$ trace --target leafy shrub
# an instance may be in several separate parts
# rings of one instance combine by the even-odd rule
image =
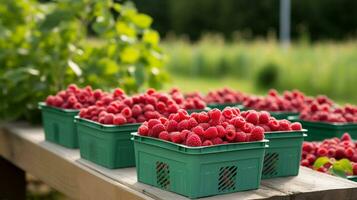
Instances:
[[[277,64],[273,63],[267,63],[262,66],[262,67],[257,73],[256,77],[255,82],[259,88],[267,89],[275,87],[277,83],[278,79],[279,68],[278,68]]]
[[[0,119],[12,119],[25,118],[31,120],[38,121],[37,102],[42,100],[49,94],[64,88],[67,84],[74,82],[80,85],[90,84],[95,87],[100,87],[106,89],[120,86],[128,92],[137,92],[140,88],[149,86],[159,88],[167,78],[163,70],[163,63],[165,58],[159,46],[159,34],[151,28],[152,20],[149,16],[139,13],[131,3],[123,5],[109,0],[98,1],[94,0],[60,0],[47,3],[40,3],[34,0],[18,0],[14,1],[0,0],[0,97],[1,101],[0,108]],[[96,40],[88,40],[88,27],[94,32]],[[95,42],[98,38],[102,42]]]

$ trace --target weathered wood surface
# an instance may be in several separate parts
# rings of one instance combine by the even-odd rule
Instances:
[[[44,141],[44,137],[42,127],[33,127],[26,124],[5,124],[0,131],[0,155],[22,169],[41,179],[52,187],[74,199],[165,199],[187,199],[185,197],[137,182],[137,178],[135,168],[129,168],[113,170],[107,169],[80,158],[79,151],[66,148]],[[296,200],[321,199],[357,199],[357,183],[352,182],[344,179],[320,173],[301,167],[299,176],[293,177],[263,180],[260,189],[256,190],[215,196],[202,199],[238,200],[243,199],[279,199],[288,200],[292,199]]]

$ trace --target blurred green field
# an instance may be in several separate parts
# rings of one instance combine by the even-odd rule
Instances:
[[[228,42],[216,36],[209,36],[196,43],[191,43],[183,39],[179,39],[175,38],[166,40],[163,45],[169,57],[167,65],[169,71],[171,75],[172,82],[165,87],[176,86],[181,87],[185,91],[200,90],[205,91],[226,85],[244,91],[261,93],[273,87],[279,90],[298,88],[309,95],[325,94],[336,100],[346,102],[357,103],[357,94],[356,90],[357,82],[357,41],[350,41],[341,43],[329,42],[321,42],[313,44],[302,41],[295,43],[286,51],[280,47],[276,40],[272,39],[268,40],[243,41],[239,40]]]

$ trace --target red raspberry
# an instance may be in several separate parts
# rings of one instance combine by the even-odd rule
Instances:
[[[193,128],[192,127],[192,132],[200,136],[203,136],[205,131],[204,130],[201,126],[197,126]]]
[[[145,105],[143,109],[145,112],[148,111],[155,111],[155,109],[153,105],[149,104],[148,104],[146,105]]]
[[[289,121],[285,120],[280,120],[279,123],[279,130],[282,131],[287,131],[291,130]]]
[[[210,140],[205,140],[202,144],[202,146],[211,146],[215,144]]]
[[[259,117],[259,123],[262,124],[267,124],[269,121],[270,117],[270,113],[265,111],[261,111]]]
[[[225,136],[225,139],[229,142],[234,142],[236,137],[236,132],[232,131],[233,130],[228,130]]]
[[[207,113],[201,112],[200,114],[199,112],[198,119],[199,124],[200,123],[204,123],[209,121],[209,115],[208,117]]]
[[[223,138],[226,134],[226,129],[221,125],[220,125],[216,126],[216,127],[218,131],[218,137],[219,137]]]
[[[156,125],[159,124],[161,124],[161,121],[157,119],[150,119],[148,122],[148,128],[151,129]]]
[[[179,135],[182,133],[178,132],[171,132],[170,135],[170,140],[175,143],[182,143],[182,141],[183,141],[181,136]]]
[[[137,120],[135,118],[131,117],[127,119],[127,123],[137,123]]]
[[[126,123],[127,121],[125,117],[121,115],[116,115],[113,120],[113,124],[117,125],[121,125]]]
[[[132,116],[136,117],[140,115],[141,113],[142,115],[142,109],[139,105],[135,105],[133,106],[131,112],[132,110]]]
[[[345,150],[345,155],[347,158],[351,158],[354,154],[354,152],[355,152],[353,148],[349,147],[346,149]]]
[[[352,141],[351,137],[348,133],[344,133],[341,138],[341,141]]]
[[[178,123],[177,128],[179,131],[186,130],[190,129],[190,125],[188,120],[182,120],[182,121]]]
[[[162,102],[158,102],[156,106],[157,110],[161,112],[164,112],[166,109],[166,105]]]
[[[238,117],[234,117],[231,121],[231,125],[232,124],[238,128],[242,128],[246,123],[245,119],[243,117],[239,116],[236,116]]]
[[[238,142],[246,142],[247,137],[246,133],[242,132],[237,132],[236,134],[235,141]]]
[[[312,154],[308,154],[306,157],[306,159],[310,162],[308,163],[313,164],[315,162],[316,158],[316,156]]]
[[[208,113],[209,117],[214,121],[219,121],[221,117],[221,111],[218,109],[212,109],[214,110],[210,110]]]
[[[109,113],[105,115],[104,118],[104,124],[113,124],[114,115],[111,113]]]
[[[123,103],[130,107],[132,107],[133,103],[133,102],[132,98],[127,98],[123,100]]]
[[[291,130],[301,130],[302,128],[302,127],[301,123],[297,122],[295,122],[290,125]]]
[[[145,125],[141,125],[138,129],[138,133],[143,136],[147,136],[148,134],[148,132],[149,128]]]
[[[270,119],[269,123],[268,121],[268,126],[270,127],[271,131],[278,131],[280,127],[280,125],[278,121],[274,119]]]
[[[209,127],[206,131],[205,129],[204,136],[205,138],[210,139],[214,138],[218,136],[218,131],[216,127]]]
[[[326,148],[321,147],[317,149],[317,154],[319,157],[326,156],[328,152]]]
[[[270,132],[271,130],[269,126],[265,124],[260,124],[259,126],[263,128],[265,131],[266,132]]]
[[[175,104],[171,104],[173,105],[170,105],[167,107],[167,111],[170,113],[177,113],[179,109],[179,106]]]
[[[149,136],[154,137],[158,137],[159,134],[163,131],[165,131],[165,126],[163,124],[159,123],[159,124],[154,125],[152,129],[151,136],[149,132]]]
[[[185,141],[188,136],[194,133],[190,132],[192,131],[187,130],[183,130],[180,132],[180,136],[182,139],[182,141]]]
[[[187,121],[189,122],[189,127],[192,127],[190,128],[195,127],[199,124],[198,123],[195,119],[196,118],[191,118]]]
[[[120,97],[124,95],[125,94],[123,90],[119,88],[115,89],[113,93],[114,95],[114,97]]]
[[[308,142],[304,142],[302,146],[302,150],[306,152],[311,152],[313,148],[312,144]]]
[[[241,129],[242,131],[246,133],[250,133],[255,126],[254,125],[250,123],[246,123]]]
[[[228,119],[231,119],[233,116],[232,110],[228,108],[225,108],[222,112],[223,116]]]
[[[336,150],[333,148],[332,148],[328,149],[328,151],[327,156],[330,157],[335,157],[336,155]]]
[[[78,103],[75,103],[73,107],[74,109],[78,109],[78,110],[82,108],[83,107],[81,103],[77,102]]]
[[[251,132],[250,139],[250,141],[259,141],[264,139],[264,129],[258,126],[256,127],[254,127]]]
[[[345,156],[345,151],[343,147],[338,147],[336,150],[335,154],[335,158],[338,159],[344,158]]]
[[[310,164],[308,160],[307,159],[303,159],[305,160],[302,160],[300,164],[302,165],[300,166],[310,167]]]
[[[216,137],[216,138],[211,139],[212,143],[216,145],[217,144],[222,144],[223,142],[223,141],[220,137]]]
[[[148,119],[157,119],[161,117],[161,115],[156,111],[146,111],[144,114],[144,116]]]
[[[246,121],[251,123],[255,125],[259,123],[259,117],[258,113],[254,111],[250,111],[248,115],[246,117]]]
[[[162,131],[159,135],[158,137],[163,140],[169,141],[170,140],[170,136],[168,132],[166,131]]]
[[[168,120],[168,119],[164,117],[160,117],[159,119],[162,124],[165,124]]]
[[[187,139],[186,141],[186,145],[189,146],[201,146],[202,144],[202,142],[199,136],[195,134],[191,134]]]
[[[125,118],[130,118],[132,116],[132,112],[130,108],[129,107],[127,107],[125,108],[121,111],[121,113]]]
[[[169,120],[167,124],[167,128],[166,126],[168,132],[172,132],[177,130],[177,127],[178,123],[174,120]]]
[[[140,123],[145,122],[146,121],[146,117],[143,115],[139,115],[137,118],[137,122]]]
[[[209,128],[210,126],[210,124],[206,123],[201,123],[197,126],[200,126],[205,130]]]

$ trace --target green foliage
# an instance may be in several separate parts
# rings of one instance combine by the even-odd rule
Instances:
[[[357,102],[357,94],[355,91],[357,71],[356,65],[357,59],[355,55],[357,51],[357,41],[351,41],[342,43],[324,42],[309,45],[305,43],[293,43],[290,49],[286,51],[280,48],[279,44],[275,39],[249,41],[237,39],[233,42],[226,42],[222,37],[216,36],[208,35],[195,43],[188,42],[187,40],[174,38],[164,42],[163,46],[170,58],[167,64],[168,70],[175,75],[187,76],[211,79],[218,76],[231,78],[251,84],[254,90],[249,92],[265,93],[267,89],[258,87],[258,84],[262,84],[271,83],[272,86],[280,90],[297,88],[309,95],[325,94],[336,100],[356,104]],[[275,67],[271,67],[272,63]]]
[[[37,102],[43,100],[47,95],[62,89],[68,84],[73,82],[82,85],[90,84],[94,87],[107,89],[115,87],[123,87],[128,93],[135,92],[144,87],[151,87],[160,88],[167,77],[163,70],[163,63],[165,58],[159,46],[160,35],[151,28],[152,18],[147,15],[139,13],[132,4],[121,4],[115,3],[111,0],[100,1],[92,0],[60,0],[47,3],[40,3],[34,0],[18,0],[14,1],[0,0],[0,97],[1,101],[0,108],[0,119],[15,119],[24,118],[34,121],[38,121]],[[88,26],[93,31],[97,40],[101,40],[99,46],[88,40]]]
[[[257,73],[255,81],[258,87],[260,88],[267,89],[275,87],[277,83],[279,72],[279,66],[276,65],[278,64],[272,63],[267,63],[263,65],[263,66]]]
[[[134,0],[140,10],[154,17],[158,21],[154,25],[162,34],[171,33],[188,35],[190,39],[198,39],[205,33],[209,32],[218,33],[222,33],[226,38],[230,38],[236,31],[242,32],[245,38],[265,37],[270,34],[279,32],[279,0],[266,0],[262,1],[240,0],[226,0],[222,1],[212,0],[150,0],[150,3],[142,0]],[[347,0],[293,0],[291,3],[291,30],[293,39],[309,36],[307,37],[312,40],[327,39],[347,39],[352,36],[356,36],[357,18],[357,12],[355,12],[357,5],[357,1]]]
[[[336,161],[334,158],[322,157],[320,157],[314,162],[313,169],[317,170],[321,167],[325,167],[328,166],[327,171],[328,169],[328,173],[338,176],[343,177],[347,177],[345,176],[353,174],[353,167],[351,162],[347,159],[341,159]]]

